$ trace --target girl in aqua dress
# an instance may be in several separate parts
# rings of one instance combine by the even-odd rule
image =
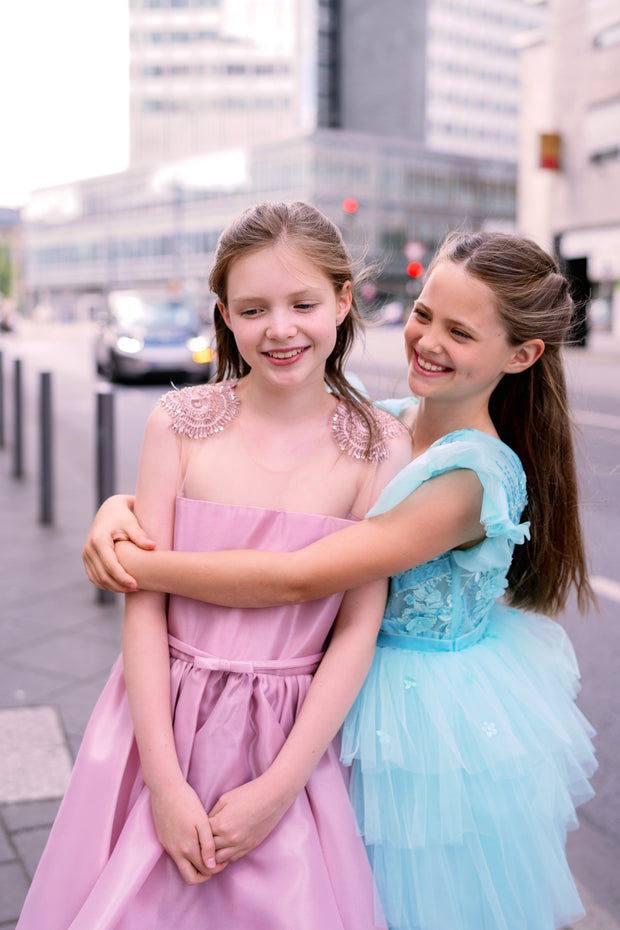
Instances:
[[[405,330],[409,385],[416,400],[390,403],[411,429],[413,460],[390,482],[365,520],[294,552],[176,553],[146,550],[144,536],[127,513],[125,498],[109,502],[88,542],[84,556],[92,578],[104,586],[172,590],[220,604],[263,605],[298,603],[391,574],[389,593],[372,666],[342,731],[342,759],[352,767],[350,793],[391,930],[550,930],[576,921],[584,912],[564,855],[566,831],[577,826],[575,807],[593,795],[587,779],[596,768],[591,741],[593,731],[574,703],[580,680],[573,650],[563,630],[554,620],[574,588],[581,609],[595,599],[588,581],[579,516],[576,472],[561,351],[573,313],[567,283],[550,256],[523,237],[486,233],[451,236],[434,258]],[[218,860],[245,853],[259,835],[249,787],[246,798],[224,796],[220,803],[235,843],[215,837]],[[128,540],[115,547],[123,567],[114,562],[110,542],[113,528]]]
[[[141,591],[126,597],[122,652],[90,719],[67,790],[21,914],[18,930],[368,930],[386,926],[374,900],[372,874],[348,795],[348,774],[331,744],[370,667],[388,583],[381,580],[297,606],[253,610],[217,607],[184,597]],[[261,204],[244,212],[221,236],[210,281],[218,299],[218,382],[166,392],[151,415],[144,434],[135,509],[159,546],[184,550],[253,546],[297,548],[362,518],[384,484],[410,458],[409,434],[396,419],[353,393],[341,370],[360,321],[353,299],[351,263],[337,226],[307,204]],[[253,803],[254,848],[232,863],[238,836],[228,828],[222,795],[235,805]]]

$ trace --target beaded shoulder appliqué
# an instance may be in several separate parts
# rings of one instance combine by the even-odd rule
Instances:
[[[168,392],[159,401],[171,418],[171,429],[179,435],[192,439],[205,439],[221,431],[235,418],[239,405],[239,399],[234,389],[237,382],[236,378],[221,382],[188,387]]]
[[[373,409],[372,414],[378,427],[377,434],[368,448],[369,428],[366,422],[359,412],[341,399],[332,418],[332,432],[336,442],[341,451],[354,458],[372,463],[381,463],[389,456],[388,440],[406,431],[405,426],[386,411],[378,409]]]
[[[240,402],[235,389],[238,380],[232,379],[222,382],[188,387],[168,392],[159,401],[171,418],[170,428],[178,435],[191,439],[205,439],[225,429],[238,413]],[[388,457],[388,441],[407,429],[386,411],[373,409],[372,414],[378,427],[376,436],[368,449],[369,427],[357,410],[341,399],[332,417],[331,429],[334,440],[341,451],[351,457],[371,463],[380,463]]]

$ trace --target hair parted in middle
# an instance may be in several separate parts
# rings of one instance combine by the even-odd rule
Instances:
[[[278,202],[263,202],[245,210],[229,224],[220,236],[209,280],[210,289],[223,305],[227,307],[227,287],[229,270],[233,261],[243,255],[282,243],[293,246],[321,271],[332,284],[337,295],[347,282],[351,282],[352,300],[350,311],[338,326],[335,346],[326,362],[325,381],[328,387],[355,407],[362,416],[369,429],[368,449],[377,436],[377,427],[373,408],[366,398],[347,381],[344,368],[356,338],[361,334],[364,324],[354,293],[356,276],[353,262],[338,227],[318,209],[303,202],[284,203]],[[216,308],[214,321],[216,337],[217,361],[216,381],[242,377],[250,371],[249,367],[239,352],[233,335]]]

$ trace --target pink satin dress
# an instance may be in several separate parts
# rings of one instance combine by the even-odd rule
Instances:
[[[18,923],[18,930],[265,930],[361,930],[385,926],[373,900],[373,881],[364,846],[357,832],[348,793],[347,773],[338,760],[338,746],[329,747],[302,792],[267,839],[256,849],[204,884],[188,887],[156,838],[148,791],[142,779],[120,658],[92,714],[70,783]],[[270,609],[225,609],[173,595],[169,608],[172,702],[177,753],[183,770],[208,811],[222,793],[261,774],[281,748],[307,692],[341,600],[338,595],[298,606]],[[296,549],[348,523],[338,518],[219,504],[178,498],[175,525],[175,548],[185,551],[236,548]]]

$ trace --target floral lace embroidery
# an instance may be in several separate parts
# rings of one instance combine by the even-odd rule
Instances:
[[[238,413],[240,402],[235,389],[237,382],[236,378],[211,384],[188,387],[168,392],[159,400],[171,419],[171,428],[177,435],[193,439],[204,439],[224,430]],[[388,440],[396,436],[406,428],[386,411],[373,410],[378,425],[380,434],[367,451],[368,427],[361,415],[343,400],[338,405],[332,419],[331,428],[334,439],[340,450],[351,457],[372,463],[383,462],[388,456]]]
[[[344,401],[340,401],[332,419],[332,431],[336,442],[341,451],[354,458],[373,463],[379,463],[385,461],[389,454],[388,440],[395,437],[406,430],[403,424],[385,411],[375,409],[373,413],[381,435],[371,443],[368,449],[369,428],[361,414]]]
[[[169,392],[160,399],[161,404],[171,417],[171,429],[179,435],[192,439],[204,439],[222,431],[236,416],[239,406],[239,399],[234,389],[237,381],[233,379],[217,383],[188,387]]]

